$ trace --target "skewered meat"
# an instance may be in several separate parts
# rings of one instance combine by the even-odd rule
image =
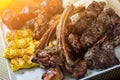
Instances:
[[[103,11],[105,4],[105,2],[98,2],[100,3],[93,1],[93,3],[91,3],[85,11],[85,16],[84,16],[78,20],[78,21],[72,29],[71,29],[73,34],[78,34],[80,36],[83,32],[85,30],[89,27],[94,19],[96,19],[97,16]]]
[[[114,48],[118,45],[120,44],[120,33],[119,35],[120,31],[120,24],[119,24],[112,26],[112,27],[105,36],[103,40],[98,42],[98,43],[88,50],[88,51],[85,55],[85,59],[87,63],[87,65],[91,68],[107,68],[115,65],[120,64],[120,62],[115,55]]]
[[[87,48],[92,47],[93,44],[98,40],[99,40],[101,36],[105,34],[105,33],[110,27],[110,25],[114,25],[118,20],[119,18],[117,14],[115,13],[113,9],[109,8],[110,9],[107,9],[101,13],[95,21],[93,21],[91,27],[88,28],[82,35],[80,39],[81,45],[82,47],[86,49]]]
[[[45,80],[62,80],[63,79],[63,75],[60,69],[58,67],[56,68],[51,68],[49,69],[43,74],[42,79]]]

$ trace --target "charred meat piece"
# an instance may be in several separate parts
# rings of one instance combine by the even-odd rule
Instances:
[[[92,4],[88,6],[88,7],[85,11],[85,16],[81,18],[80,19],[73,28],[72,31],[72,33],[76,34],[80,36],[82,36],[80,35],[84,33],[83,32],[93,25],[93,23],[94,25],[93,20],[95,23],[96,21],[94,21],[103,10],[105,5],[105,3],[104,2],[96,3],[98,2],[93,2]],[[91,37],[90,38],[89,40],[91,42],[93,41],[91,40],[90,39],[95,39],[92,37],[95,37],[91,35],[93,34],[89,34],[91,32],[85,31],[87,32],[83,35],[85,37],[83,37],[85,40],[86,37],[84,35],[88,35],[88,33]],[[79,42],[82,42],[82,38],[81,41]],[[84,45],[80,45],[83,46],[84,48]]]
[[[51,68],[49,69],[43,74],[42,79],[45,80],[62,80],[63,78],[63,74],[59,68],[58,67],[56,68]]]
[[[40,51],[36,51],[34,56],[32,60],[33,62],[38,63],[42,66],[46,68],[48,68],[56,66],[62,66],[63,64],[64,58],[63,60],[62,53],[60,54],[55,46],[53,47],[48,47]]]
[[[69,44],[70,44],[72,48],[78,56],[82,56],[81,52],[82,54],[81,45],[79,39],[79,37],[78,36],[71,33],[72,34],[69,34],[68,38]]]
[[[83,32],[85,30],[89,27],[94,19],[96,19],[97,16],[103,11],[105,4],[105,2],[99,2],[99,3],[94,1],[93,3],[89,5],[87,9],[85,11],[85,16],[84,16],[78,20],[78,21],[74,26],[72,29],[72,33],[77,34],[80,36]]]
[[[110,8],[108,9],[107,9],[100,14],[94,22],[93,20],[91,27],[89,27],[82,35],[80,39],[81,45],[81,46],[86,49],[87,48],[92,47],[93,44],[101,38],[101,35],[102,37],[105,33],[110,27],[110,25],[113,25],[119,21],[119,17],[118,16],[114,11],[114,10]]]
[[[100,40],[98,43],[88,50],[88,51],[85,55],[85,59],[89,68],[96,68],[101,69],[99,68],[105,69],[103,68],[108,68],[115,65],[120,64],[120,62],[117,58],[115,54],[114,49],[116,46],[120,44],[120,24],[113,26],[112,27],[107,33],[105,36],[104,40],[100,42]]]
[[[88,51],[85,55],[85,59],[89,68],[93,69],[97,68],[95,69],[103,69],[111,67],[115,65],[120,64],[120,63],[113,52],[109,51],[106,51],[100,48],[100,46],[94,46],[93,48],[88,50]]]
[[[93,1],[92,4],[89,5],[85,12],[85,16],[88,18],[95,18],[103,11],[104,7],[106,4],[105,2],[99,2]]]
[[[73,75],[71,76],[77,79],[84,77],[85,73],[86,75],[87,69],[87,65],[85,61],[81,61],[80,59],[76,59],[76,60],[73,66],[69,65],[66,63],[65,66],[66,70],[67,70]]]

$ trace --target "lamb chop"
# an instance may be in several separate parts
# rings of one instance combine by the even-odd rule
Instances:
[[[59,16],[55,16],[52,20],[54,21],[54,25],[53,23],[48,30],[44,33],[40,40],[38,45],[37,45],[36,50],[36,52],[38,48],[38,52],[41,48],[41,50],[48,46],[49,41],[50,43],[51,38],[55,33],[56,26],[59,20],[60,15],[57,15]],[[95,2],[94,2],[89,6],[88,7],[86,11],[85,11],[87,16],[88,13],[89,17],[88,18],[92,19],[98,16],[99,13],[100,15],[100,13],[103,9],[105,7],[102,7],[106,4],[102,2],[99,3]],[[69,14],[71,15],[76,12],[78,12],[82,10],[83,9],[80,8],[73,10],[72,13]],[[79,46],[79,49],[75,49],[78,50],[74,52],[81,53],[78,51],[81,51]],[[97,16],[93,16],[93,14],[90,13],[93,13],[96,12],[94,15],[95,15]],[[66,33],[69,33],[70,32],[70,29],[68,30],[69,32]],[[94,6],[98,7],[95,9]],[[81,30],[81,27],[79,27],[80,29],[78,30]],[[90,17],[90,14],[92,15]],[[86,27],[85,25],[84,28]],[[77,30],[76,27],[75,29]],[[81,23],[80,21],[79,23]],[[74,45],[73,47],[75,47]]]
[[[55,34],[55,30],[57,26],[56,26],[58,23],[60,16],[59,14],[57,17],[56,15],[53,19],[54,23],[52,24],[51,25],[49,29],[44,33],[40,40],[38,45],[36,47],[35,54],[32,60],[34,62],[36,62],[41,64],[41,61],[39,61],[39,58],[41,58],[37,55],[41,54],[42,55],[43,54],[44,56],[44,53],[49,54],[52,56],[56,54],[53,53],[57,53],[57,55],[62,55],[60,54],[62,51],[63,50],[59,50],[60,52],[58,52],[55,48],[58,46],[54,46],[51,48],[52,47],[48,47],[48,43],[49,43],[51,39]],[[80,7],[80,8],[75,9],[72,11],[73,12],[68,15],[72,15],[74,13],[79,11],[83,11],[84,9],[84,7]],[[61,18],[63,19],[60,21],[62,21],[66,18],[67,19],[65,14],[64,13],[65,16]],[[44,64],[41,66],[47,67],[48,67],[48,66],[45,66]],[[60,32],[61,31],[56,31],[56,32]],[[42,56],[41,56],[42,59],[44,57]],[[58,58],[56,58],[55,61],[58,61],[56,59]],[[59,36],[58,33],[57,34],[57,36]],[[57,40],[57,42],[61,42],[59,41]],[[59,27],[58,30],[60,30]],[[63,47],[60,45],[59,45],[59,46]],[[48,65],[51,65],[49,64],[48,62]],[[61,26],[61,23],[60,24]],[[61,36],[61,33],[60,34]],[[49,66],[50,67],[52,66]]]
[[[108,31],[106,35],[91,48],[89,49],[85,55],[85,59],[89,68],[94,69],[92,68],[103,69],[108,68],[115,65],[120,64],[120,62],[117,58],[114,51],[114,48],[120,44],[120,23],[114,25],[112,25],[111,29]]]
[[[63,62],[64,62],[63,56],[59,53],[56,46],[52,47],[47,47],[44,49],[36,52],[36,54],[33,58],[32,61],[35,62],[39,63],[41,65],[45,68],[48,68],[58,66],[63,66]]]
[[[56,46],[54,46],[51,48],[52,47],[47,47],[49,42],[50,42],[51,37],[55,34],[55,33],[56,26],[59,20],[59,19],[60,18],[56,19],[54,24],[51,25],[51,26],[47,31],[42,37],[39,42],[39,43],[36,47],[35,54],[32,60],[34,62],[36,62],[40,64],[43,63],[42,66],[46,67],[48,67],[48,66],[45,66],[44,63],[44,62],[48,64],[46,65],[49,65],[52,63],[48,63],[50,62],[50,60],[49,61],[49,62],[47,62],[48,58],[47,60],[44,60],[44,58],[42,63],[39,59],[41,59],[42,61],[42,58],[47,57],[49,54],[49,56],[53,56],[53,55],[57,57],[62,55],[63,54],[59,54],[62,53],[63,50],[60,49],[58,51],[57,47],[59,46],[59,48],[61,47],[62,49],[62,45],[60,44],[61,45]],[[59,60],[57,58],[52,59],[55,61],[52,61],[51,62],[54,63],[52,66],[54,66],[54,64],[56,64],[54,62],[56,62],[58,64],[56,61],[57,61]],[[66,18],[67,20],[67,18],[66,14],[64,14],[61,21],[62,21]],[[56,32],[60,32],[59,34],[57,33],[57,36],[61,35],[61,33],[60,31],[56,31]],[[58,40],[60,40],[60,36],[57,41],[57,42],[61,43],[62,42]],[[44,55],[46,54],[48,55],[43,57],[42,55]],[[78,10],[81,10],[85,7],[83,7]],[[60,23],[59,22],[58,27],[59,25],[60,24],[60,27],[62,23]],[[75,11],[74,9],[73,13]],[[57,29],[60,30],[59,28]],[[59,62],[60,61],[61,61],[60,59]],[[51,67],[50,65],[49,68],[50,67]],[[57,53],[57,56],[56,55]]]
[[[73,7],[71,6],[67,8],[66,8],[63,13],[60,20],[58,25],[56,29],[57,29],[56,34],[57,32],[57,45],[51,48],[46,49],[46,48],[42,50],[39,50],[35,51],[35,55],[32,60],[33,62],[37,62],[38,63],[46,68],[54,67],[58,66],[57,67],[61,66],[64,67],[63,64],[68,64],[70,66],[66,66],[68,70],[69,68],[71,71],[70,70],[71,74],[73,70],[74,71],[73,76],[77,78],[79,77],[83,77],[83,76],[86,72],[87,70],[86,63],[83,63],[79,60],[77,60],[74,62],[71,57],[72,57],[71,54],[71,49],[67,48],[69,47],[66,48],[66,43],[64,42],[65,40],[65,32],[64,34],[65,29],[64,29],[66,24],[66,20],[67,21],[70,14],[69,14],[73,9]],[[75,65],[73,69],[72,69],[71,65],[73,64]],[[84,66],[84,69],[82,69],[79,67]],[[69,53],[66,53],[66,51],[68,51],[69,49]],[[66,63],[65,62],[66,60]],[[77,69],[79,70],[76,70]],[[77,74],[78,73],[80,74]]]
[[[78,78],[76,79],[83,77],[85,74],[87,70],[87,67],[85,62],[77,58],[78,59],[74,59],[77,57],[73,57],[74,55],[73,51],[70,47],[68,43],[67,45],[67,37],[66,39],[67,34],[65,32],[67,28],[66,26],[67,18],[68,18],[70,13],[72,10],[72,6],[69,6],[69,7],[65,9],[63,13],[60,21],[57,27],[57,38],[58,44],[57,42],[58,48],[57,47],[58,51],[64,50],[63,51],[63,55],[65,62],[64,62],[66,70],[71,73],[73,77]],[[65,19],[62,18],[65,17]]]

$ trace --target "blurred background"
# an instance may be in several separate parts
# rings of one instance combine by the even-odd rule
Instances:
[[[25,5],[38,5],[38,1],[41,1],[39,0],[0,0],[0,16],[2,13],[6,8],[14,10],[15,12],[19,12]]]

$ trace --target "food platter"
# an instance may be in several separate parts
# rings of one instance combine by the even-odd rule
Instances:
[[[9,63],[10,63],[9,60],[7,60],[5,61],[7,62],[3,61],[8,64],[6,65],[8,70],[8,72],[10,79],[8,80],[42,80],[42,77],[44,76],[42,76],[45,71],[45,70],[38,67],[36,67],[29,69],[24,69],[16,71],[15,72],[11,71]],[[84,77],[79,80],[97,80],[95,79],[99,80],[104,79],[102,80],[107,79],[112,79],[118,77],[119,77],[120,73],[120,64],[116,65],[115,65],[111,67],[110,67],[107,69],[91,69],[93,70],[87,69],[87,71]],[[8,31],[9,33],[9,29],[1,22],[1,25],[0,28],[1,26],[0,30],[1,29],[0,31],[1,35],[0,33],[1,37],[1,43],[3,43],[2,45],[5,50],[8,45],[7,41],[6,43],[6,38],[5,38]],[[64,74],[65,76],[64,75],[64,80],[75,80],[75,79],[71,77],[69,73],[65,72],[67,71],[63,69]],[[119,60],[120,62],[120,53],[119,55],[120,51],[120,46],[117,46],[114,51],[116,56]],[[111,4],[109,7],[112,5],[112,8],[114,8],[117,6],[113,6],[110,1],[109,4]],[[118,14],[119,16],[119,11],[120,10],[116,9],[115,10]]]
[[[25,69],[14,72],[12,72],[9,66],[9,62],[7,60],[8,68],[7,66],[8,70],[8,71],[10,78],[9,80],[43,80],[41,78],[43,73],[45,72],[44,69],[41,69],[38,67],[30,69]],[[88,70],[87,75],[83,78],[79,80],[96,80],[94,79],[100,80],[101,78],[104,79],[110,79],[110,75],[111,77],[111,79],[118,77],[119,77],[120,73],[120,65],[117,65],[108,69],[102,70],[103,71],[99,70]],[[5,50],[6,44],[4,38],[6,36],[3,36],[7,33],[5,32],[3,33],[5,34],[1,34],[3,40],[2,41],[3,45],[2,45],[4,48]],[[75,79],[70,77],[68,73],[65,73],[68,75],[66,75],[64,80],[75,80]],[[2,31],[9,31],[6,29],[8,28],[4,26],[6,25],[1,26],[4,28],[2,28],[3,30]],[[120,52],[120,48],[118,46],[117,50],[118,54]],[[118,56],[120,56],[119,54]]]

